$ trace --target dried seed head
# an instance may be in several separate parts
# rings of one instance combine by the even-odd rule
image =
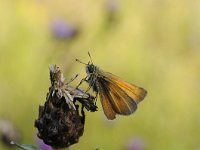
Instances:
[[[39,118],[35,121],[35,125],[38,129],[38,137],[42,139],[45,143],[54,147],[67,147],[73,144],[78,142],[79,137],[82,136],[84,129],[84,124],[85,116],[84,114],[80,115],[78,111],[78,104],[76,110],[72,109],[69,108],[64,99],[59,99],[54,96],[55,97],[50,97],[48,101],[46,101],[44,106],[40,106],[39,109]]]
[[[86,93],[79,89],[70,86],[64,83],[64,77],[59,67],[55,65],[49,66],[50,72],[51,86],[47,95],[46,101],[44,106],[39,106],[39,117],[35,122],[35,126],[38,130],[38,137],[42,139],[45,143],[54,147],[62,148],[67,147],[78,142],[80,136],[82,136],[84,131],[85,115],[83,110],[84,106],[87,110],[94,112],[97,111],[97,107],[94,102],[94,97]],[[75,100],[80,101],[82,105],[81,114],[79,111],[79,105],[75,105]]]

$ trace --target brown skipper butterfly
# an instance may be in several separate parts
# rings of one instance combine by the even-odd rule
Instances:
[[[137,104],[142,101],[147,94],[146,90],[133,84],[129,83],[114,75],[108,72],[103,71],[93,64],[91,57],[89,52],[88,51],[89,58],[90,56],[90,61],[86,64],[77,59],[75,60],[81,63],[86,65],[86,71],[87,75],[86,78],[82,79],[80,83],[77,87],[84,81],[86,81],[89,85],[88,89],[85,91],[87,91],[92,87],[93,91],[96,92],[96,98],[99,93],[101,103],[104,111],[104,113],[109,120],[112,120],[116,118],[116,114],[125,115],[129,115],[135,112],[137,108]]]

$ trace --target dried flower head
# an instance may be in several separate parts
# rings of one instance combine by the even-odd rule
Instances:
[[[78,142],[79,137],[83,135],[85,119],[84,106],[87,110],[92,111],[97,111],[97,107],[94,102],[94,97],[86,93],[79,89],[77,89],[66,84],[64,82],[65,79],[59,67],[55,65],[49,66],[50,72],[51,86],[47,95],[46,101],[44,105],[39,107],[39,118],[35,122],[35,127],[38,128],[38,137],[42,139],[45,143],[53,147],[57,147],[61,148],[63,147],[67,147]],[[74,103],[77,99],[82,105],[81,112],[79,112],[79,105]]]

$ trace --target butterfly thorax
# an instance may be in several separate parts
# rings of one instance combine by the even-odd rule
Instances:
[[[98,91],[98,86],[99,72],[99,68],[92,64],[88,64],[86,67],[86,71],[87,75],[86,81],[90,84],[88,85],[94,89],[92,90],[98,93],[99,89]]]

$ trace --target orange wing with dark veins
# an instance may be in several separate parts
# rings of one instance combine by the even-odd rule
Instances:
[[[134,100],[137,104],[142,101],[147,94],[147,91],[144,89],[133,84],[127,82],[112,74],[108,72],[103,72],[103,75],[107,81],[113,84],[118,86],[120,88],[130,97]]]
[[[127,115],[129,115],[133,113],[137,109],[137,105],[135,101],[124,92],[123,89],[122,89],[114,83],[107,80],[107,78],[100,78],[98,82],[99,92],[100,97],[104,112],[108,119],[114,119],[116,114]]]
[[[99,86],[99,91],[102,91],[100,92],[99,92],[100,98],[104,113],[109,120],[112,120],[116,118],[116,116],[115,118],[116,114],[112,107],[111,102],[110,104],[109,97],[108,98],[107,94],[104,94],[107,92],[106,89],[101,86]]]

